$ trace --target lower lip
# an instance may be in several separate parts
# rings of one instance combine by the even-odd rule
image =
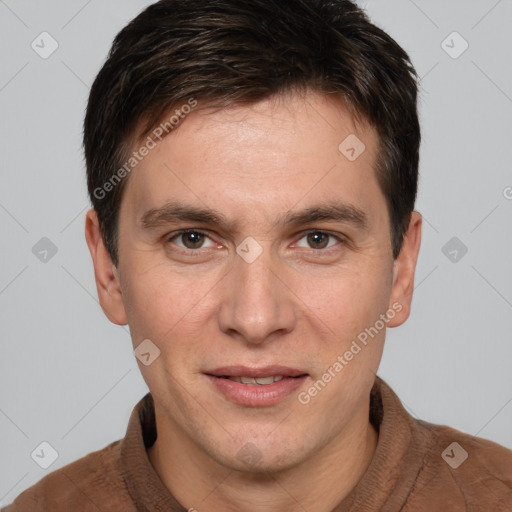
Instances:
[[[286,377],[276,382],[266,385],[248,385],[233,381],[229,379],[207,375],[212,384],[230,401],[240,405],[255,407],[264,407],[274,405],[289,396],[301,386],[307,377],[306,375],[298,377]]]

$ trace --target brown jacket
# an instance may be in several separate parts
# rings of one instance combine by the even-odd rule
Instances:
[[[415,419],[406,412],[397,396],[383,380],[377,377],[371,396],[371,420],[379,433],[378,445],[372,461],[358,484],[332,512],[512,512],[512,451],[492,442],[462,433],[446,426],[435,425]],[[150,463],[146,450],[156,439],[153,400],[149,392],[135,407],[130,418],[125,438],[109,445],[51,473],[25,491],[9,506],[3,512],[186,512],[165,487]]]

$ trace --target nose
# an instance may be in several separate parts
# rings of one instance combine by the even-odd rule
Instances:
[[[271,257],[264,252],[256,261],[248,263],[241,258],[237,257],[231,270],[226,277],[222,294],[221,304],[218,310],[218,320],[221,331],[249,345],[258,345],[277,338],[292,331],[296,322],[296,314],[293,300],[294,296],[292,291],[285,283]]]

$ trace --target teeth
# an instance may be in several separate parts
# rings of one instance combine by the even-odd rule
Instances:
[[[271,376],[267,377],[263,377],[257,378],[255,379],[258,384],[263,385],[271,384],[274,382],[274,378]]]
[[[243,377],[229,377],[230,380],[248,385],[268,385],[279,381],[283,379],[283,376],[276,376],[260,377],[256,378],[241,376]]]

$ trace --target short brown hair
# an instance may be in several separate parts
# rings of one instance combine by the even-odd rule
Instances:
[[[118,264],[118,218],[123,191],[130,171],[119,172],[130,156],[134,141],[148,133],[170,110],[193,100],[205,104],[225,107],[256,102],[277,94],[309,89],[328,94],[337,94],[354,113],[369,122],[379,136],[380,148],[376,169],[378,182],[386,199],[390,218],[393,256],[398,256],[414,205],[417,191],[420,133],[417,111],[417,76],[406,52],[388,35],[369,21],[365,13],[350,0],[162,0],[146,8],[116,36],[107,59],[91,88],[84,124],[84,145],[89,196],[98,216],[103,239],[114,264]]]

